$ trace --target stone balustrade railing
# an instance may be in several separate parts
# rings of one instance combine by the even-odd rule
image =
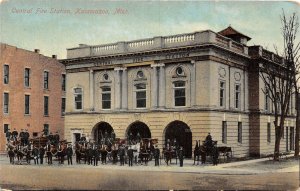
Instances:
[[[109,44],[90,46],[87,45],[74,48],[67,49],[67,59],[82,57],[95,56],[101,56],[117,54],[131,52],[145,51],[154,50],[184,46],[188,46],[199,45],[203,44],[212,43],[220,46],[244,54],[248,54],[248,50],[247,46],[234,42],[230,39],[226,37],[220,35],[212,31],[209,30],[205,31],[168,36],[162,37],[162,36],[151,38],[137,40],[126,42],[120,42]]]

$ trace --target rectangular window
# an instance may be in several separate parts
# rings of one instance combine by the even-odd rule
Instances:
[[[219,96],[220,107],[224,107],[225,105],[225,82],[224,81],[220,81],[220,93],[219,91],[220,96],[219,94],[220,98]]]
[[[268,113],[270,110],[270,104],[269,99],[270,101],[269,94],[268,90],[265,90],[265,109]]]
[[[48,116],[49,114],[49,97],[48,96],[44,96],[44,116]]]
[[[241,96],[239,95],[241,95],[240,84],[236,84],[235,87],[235,107],[236,109],[240,109],[240,100]]]
[[[270,144],[271,140],[271,124],[269,121],[267,124],[267,142],[269,142]]]
[[[4,84],[8,84],[9,82],[9,65],[4,65],[3,77],[4,83]]]
[[[9,129],[9,124],[4,124],[4,131],[5,135],[6,133]]]
[[[66,99],[67,98],[62,98],[61,108],[61,112],[62,116],[65,115]]]
[[[4,99],[3,97],[4,104],[3,111],[6,115],[7,114],[9,113],[9,93],[4,93],[3,95]]]
[[[109,87],[103,87],[102,90],[102,109],[110,109],[111,107],[111,88]]]
[[[81,110],[82,108],[82,88],[75,88],[74,90],[75,104],[75,109],[77,110]]]
[[[146,84],[137,84],[136,87],[136,108],[146,108]]]
[[[222,121],[222,143],[225,143],[226,145],[227,141],[227,121]]]
[[[25,95],[25,114],[30,114],[30,95]]]
[[[30,87],[30,69],[29,68],[25,68],[24,75],[24,83],[25,87]]]
[[[241,143],[242,143],[242,122],[238,122],[238,142]]]
[[[174,85],[174,92],[175,106],[185,106],[186,104],[185,86],[185,82],[181,81],[179,82],[175,82]]]
[[[49,89],[49,72],[48,71],[44,71],[44,89]]]
[[[44,130],[43,130],[46,135],[50,134],[49,133],[49,124],[44,124]]]
[[[62,90],[65,91],[66,91],[66,74],[62,74]]]

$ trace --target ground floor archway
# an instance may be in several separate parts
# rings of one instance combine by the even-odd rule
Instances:
[[[145,123],[138,121],[133,123],[132,123],[127,129],[125,137],[129,138],[129,137],[133,139],[134,140],[136,140],[144,138],[151,138],[151,133],[149,128]]]
[[[166,127],[165,132],[165,146],[168,140],[170,140],[171,144],[174,144],[174,140],[176,140],[176,144],[179,146],[181,146],[184,148],[185,156],[185,157],[190,158],[192,157],[192,133],[188,125],[185,123],[181,121],[173,121]]]
[[[103,138],[108,138],[112,137],[112,133],[114,133],[113,130],[112,126],[108,123],[104,122],[101,122],[97,124],[93,129],[93,136],[95,143],[99,144],[105,139]]]

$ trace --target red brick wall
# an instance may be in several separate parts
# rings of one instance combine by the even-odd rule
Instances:
[[[4,44],[1,44],[0,65],[0,93],[1,91],[0,102],[1,109],[0,116],[0,151],[3,151],[5,147],[5,143],[4,124],[8,124],[11,131],[15,128],[19,132],[23,129],[28,129],[31,138],[33,132],[41,132],[45,123],[49,124],[50,133],[58,131],[63,138],[64,128],[64,119],[61,115],[61,98],[66,96],[62,90],[61,85],[61,76],[65,71],[65,67],[54,58],[47,57],[35,52],[22,49]],[[3,113],[3,92],[9,92],[9,114],[7,115]],[[4,64],[9,64],[9,84],[5,85],[3,81],[3,70]],[[30,86],[28,89],[24,84],[24,71],[26,67],[30,68]],[[49,71],[49,89],[44,91],[43,80],[43,76],[44,70]],[[49,96],[49,117],[44,117],[44,95]],[[25,94],[30,94],[30,115],[25,115]]]

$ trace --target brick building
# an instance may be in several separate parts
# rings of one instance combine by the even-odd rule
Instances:
[[[38,49],[31,51],[22,49],[6,44],[1,43],[0,60],[0,75],[1,83],[0,90],[1,94],[0,103],[1,108],[0,117],[2,128],[0,135],[0,151],[4,151],[6,140],[4,132],[8,127],[11,131],[15,129],[20,133],[22,129],[26,130],[27,129],[30,134],[30,138],[41,135],[44,128],[48,128],[49,132],[58,132],[63,137],[64,133],[63,129],[64,125],[65,91],[65,66],[59,63],[55,55],[48,57],[41,54]]]
[[[69,140],[75,141],[84,134],[98,143],[105,131],[110,132],[114,130],[116,137],[125,138],[131,132],[135,137],[138,133],[145,138],[157,138],[161,148],[165,143],[167,139],[175,140],[184,147],[186,156],[190,158],[196,140],[204,140],[209,131],[214,140],[218,141],[218,146],[228,146],[232,148],[234,157],[240,157],[252,155],[259,156],[272,153],[274,148],[275,136],[272,108],[270,102],[263,93],[264,84],[259,75],[259,63],[263,61],[277,64],[282,63],[283,59],[259,46],[247,46],[247,43],[251,38],[235,30],[231,26],[222,31],[216,32],[209,30],[169,36],[162,36],[125,42],[120,42],[102,45],[86,45],[82,44],[78,47],[67,49],[67,59],[61,61],[66,65],[67,77],[67,98],[65,124],[65,137]],[[294,139],[295,115],[294,99],[292,96],[290,110],[285,126],[285,135],[281,142],[281,150],[293,150],[292,143]]]

